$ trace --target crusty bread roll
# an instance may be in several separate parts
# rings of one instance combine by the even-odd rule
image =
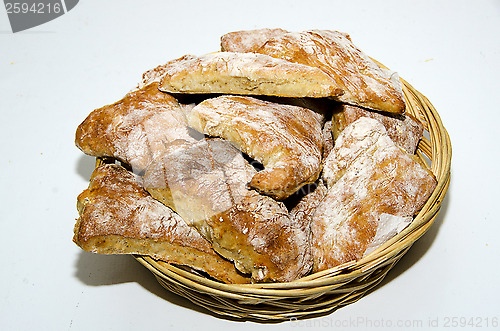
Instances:
[[[121,100],[113,104],[94,110],[77,128],[75,140],[76,145],[86,154],[98,157],[113,157],[126,163],[132,167],[135,172],[141,172],[155,158],[164,153],[164,145],[177,139],[194,140],[190,135],[184,119],[181,107],[175,98],[158,90],[158,82],[150,84],[129,93]]]
[[[297,191],[301,186],[315,181],[318,177],[321,169],[322,145],[323,141],[321,124],[322,116],[311,110],[306,108],[269,102],[245,96],[223,96],[205,100],[193,108],[186,116],[188,124],[193,128],[207,135],[221,137],[231,142],[242,151],[263,164],[265,169],[255,174],[248,185],[262,193],[278,199],[283,199]]]
[[[229,283],[248,283],[250,278],[244,276],[237,271],[233,264],[216,253],[211,246],[194,228],[189,226],[182,218],[167,207],[152,198],[139,184],[140,179],[119,165],[107,164],[95,169],[90,180],[90,186],[78,196],[78,208],[80,215],[75,226],[74,242],[83,249],[87,251],[104,254],[136,254],[147,255],[170,263],[188,266],[205,272],[216,279]]]
[[[335,98],[340,101],[390,113],[404,113],[405,105],[402,89],[402,85],[397,74],[388,70],[380,68],[377,64],[354,45],[347,34],[334,31],[322,30],[315,30],[299,32],[290,32],[279,29],[265,30],[241,31],[228,33],[221,38],[222,50],[230,52],[250,52],[268,55],[272,57],[306,65],[318,68],[329,75],[344,92]]]
[[[206,224],[210,227],[210,234],[214,249],[224,256],[232,259],[240,271],[250,273],[254,281],[271,281],[286,282],[295,280],[307,274],[312,266],[312,258],[310,248],[310,230],[304,219],[297,218],[293,219],[288,215],[288,211],[282,202],[278,202],[269,197],[252,192],[252,193],[230,209],[206,220]]]
[[[323,176],[327,183],[328,191],[325,197],[314,213],[311,226],[312,236],[313,270],[317,271],[330,268],[343,263],[361,258],[375,236],[382,214],[386,214],[401,217],[411,217],[420,210],[436,186],[436,180],[433,174],[411,155],[395,145],[380,122],[371,118],[363,117],[346,127],[337,140],[334,148],[325,162]]]
[[[157,69],[163,71],[163,76],[160,86],[160,90],[171,93],[208,93],[279,96],[288,97],[321,97],[334,96],[344,93],[329,76],[319,69],[304,65],[290,62],[261,54],[219,52],[197,57],[190,54],[172,61]]]

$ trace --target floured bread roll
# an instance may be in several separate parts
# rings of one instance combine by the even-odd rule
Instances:
[[[221,137],[231,142],[241,150],[264,165],[265,169],[255,174],[249,183],[250,187],[260,192],[278,199],[283,199],[295,192],[303,185],[313,182],[318,178],[321,168],[322,139],[321,116],[310,109],[288,105],[273,103],[243,96],[222,96],[217,98],[208,99],[195,106],[187,115],[187,121],[189,126],[207,135]]]
[[[241,153],[228,142],[220,139],[206,139],[196,143],[175,144],[169,152],[151,164],[146,171],[144,177],[144,187],[157,199],[168,205],[177,212],[190,224],[197,228],[219,254],[234,261],[237,268],[244,273],[250,273],[254,281],[291,281],[304,275],[310,270],[312,263],[308,238],[302,225],[291,220],[284,204],[273,199],[246,188],[247,183],[257,171],[243,158]]]
[[[285,32],[281,29],[265,30],[242,31],[229,33],[222,37],[222,50],[232,52],[250,52],[267,55],[276,58],[307,65],[318,68],[329,75],[344,92],[335,99],[340,101],[382,111],[394,113],[404,113],[405,105],[401,83],[397,74],[388,70],[381,68],[372,60],[354,45],[348,35],[343,33],[325,30],[315,30],[299,32]],[[268,39],[263,42],[264,38]]]
[[[362,108],[350,105],[339,105],[339,109],[335,111],[333,115],[334,121],[332,128],[334,139],[336,139],[340,133],[346,126],[362,117],[369,117],[377,120],[384,126],[387,131],[387,133],[397,146],[401,147],[409,153],[414,154],[419,141],[423,135],[424,128],[422,124],[414,118],[411,114],[407,113],[401,118],[388,116],[375,112],[366,110]]]
[[[236,266],[243,272],[251,273],[254,280],[261,281],[272,281],[286,282],[295,280],[307,274],[312,266],[312,258],[310,248],[310,231],[305,219],[291,219],[285,206],[269,197],[254,192],[230,209],[220,214],[207,219],[207,224],[211,227],[212,245],[220,254],[234,260]]]
[[[160,85],[160,90],[172,93],[210,93],[281,96],[286,97],[318,97],[337,96],[343,92],[329,76],[319,69],[270,57],[262,54],[219,52],[197,57],[190,55],[171,61],[157,70],[163,72],[163,78]]]
[[[313,270],[317,271],[330,268],[343,263],[361,258],[375,236],[381,220],[380,215],[386,214],[402,217],[411,217],[420,210],[436,186],[436,180],[432,173],[418,162],[416,157],[407,153],[395,145],[388,135],[383,125],[376,120],[364,117],[346,127],[337,140],[334,148],[325,162],[323,175],[327,183],[328,191],[324,199],[314,213],[311,226],[312,236],[312,248],[314,263]]]
[[[98,157],[113,157],[130,165],[135,172],[140,172],[156,157],[163,154],[165,144],[177,139],[194,140],[190,135],[184,119],[181,107],[175,98],[158,90],[158,83],[152,83],[139,89],[129,93],[121,100],[113,104],[95,110],[77,127],[75,143],[84,153]]]
[[[74,242],[84,250],[104,254],[136,254],[147,255],[170,263],[188,266],[205,272],[217,279],[229,283],[248,283],[250,279],[239,274],[233,264],[219,256],[205,239],[193,228],[187,225],[180,216],[167,207],[152,198],[138,183],[139,178],[122,167],[114,164],[100,166],[95,169],[91,178],[89,188],[78,196],[78,208],[80,215],[75,226]]]

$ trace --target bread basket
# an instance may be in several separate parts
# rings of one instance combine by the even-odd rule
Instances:
[[[423,208],[416,216],[412,223],[399,234],[361,260],[344,264],[337,267],[312,274],[295,281],[286,283],[230,284],[221,283],[173,265],[144,256],[134,256],[137,260],[152,272],[163,287],[218,315],[234,319],[261,321],[280,321],[326,314],[356,301],[379,284],[389,271],[410,248],[431,226],[437,215],[448,188],[450,179],[451,149],[450,140],[437,112],[428,99],[402,79],[404,93],[407,104],[407,111],[423,123],[426,131],[417,148],[417,156],[424,161],[435,175],[438,181],[437,186]],[[103,160],[98,159],[96,164],[100,165]]]

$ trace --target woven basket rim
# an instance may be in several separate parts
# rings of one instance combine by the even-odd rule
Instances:
[[[219,315],[234,318],[254,319],[259,321],[274,320],[283,320],[330,312],[342,306],[356,301],[381,281],[392,267],[429,228],[433,224],[449,186],[452,150],[449,136],[437,111],[427,98],[415,89],[405,80],[400,78],[403,86],[403,91],[407,106],[406,112],[412,115],[423,124],[430,138],[422,138],[417,147],[416,155],[427,164],[436,177],[438,183],[435,189],[413,221],[400,233],[360,260],[349,262],[336,267],[311,274],[291,282],[277,283],[227,284],[213,280],[162,261],[157,261],[147,256],[134,256],[137,260],[154,274],[162,286]]]

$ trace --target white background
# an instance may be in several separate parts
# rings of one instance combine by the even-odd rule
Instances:
[[[82,1],[70,12],[46,24],[15,34],[11,32],[5,9],[0,7],[0,181],[1,185],[0,248],[2,254],[0,280],[0,330],[147,330],[218,330],[222,327],[237,327],[240,331],[251,330],[350,329],[356,330],[386,326],[401,330],[434,326],[444,327],[448,318],[472,318],[484,328],[495,318],[499,318],[499,269],[498,164],[500,48],[500,1],[259,1],[95,1]],[[388,275],[379,288],[356,303],[321,318],[270,325],[231,321],[214,316],[167,292],[155,280],[151,274],[130,256],[99,256],[81,251],[71,240],[76,211],[76,197],[87,185],[93,166],[93,159],[82,154],[74,145],[74,132],[79,123],[94,109],[118,100],[138,82],[143,71],[188,53],[199,55],[218,50],[220,36],[229,31],[278,26],[290,30],[329,29],[347,32],[361,49],[394,70],[430,99],[439,112],[453,143],[452,182],[438,218],[426,235],[420,239]]]

